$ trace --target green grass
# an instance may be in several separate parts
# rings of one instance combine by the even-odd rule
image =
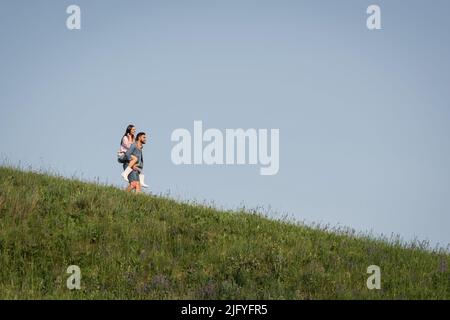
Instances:
[[[0,298],[7,299],[450,299],[450,256],[442,250],[427,250],[419,245],[401,243],[335,232],[331,232],[287,222],[270,220],[260,215],[243,212],[221,212],[207,206],[178,203],[167,198],[145,195],[130,195],[116,188],[6,168],[0,168]],[[71,265],[79,265],[82,274],[81,290],[68,290],[66,268]],[[366,281],[369,276],[366,272],[369,265],[378,265],[381,269],[381,290],[367,290]]]

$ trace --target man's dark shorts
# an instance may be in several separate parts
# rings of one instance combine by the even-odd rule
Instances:
[[[128,179],[130,183],[133,182],[138,182],[140,181],[139,176],[139,172],[135,170],[134,170],[129,174]],[[124,169],[124,170],[128,167],[128,163],[127,163],[123,165]]]
[[[136,181],[134,182],[138,182],[140,181],[139,176],[139,175],[138,171],[133,170],[130,174],[129,173],[128,179],[130,183]]]

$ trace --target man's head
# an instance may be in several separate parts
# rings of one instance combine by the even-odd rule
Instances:
[[[146,134],[143,132],[141,132],[137,134],[136,138],[136,142],[138,142],[142,144],[146,144]]]

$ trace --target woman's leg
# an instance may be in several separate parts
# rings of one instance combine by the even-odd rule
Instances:
[[[128,167],[133,168],[136,164],[138,160],[138,158],[136,156],[132,155],[131,154],[131,159],[128,165]]]
[[[122,173],[121,176],[122,176],[124,180],[128,182],[128,177],[131,172],[132,172],[133,168],[133,166],[137,164],[138,159],[136,156],[132,155],[131,154],[131,159],[128,165]]]
[[[145,177],[142,171],[140,171],[139,176],[140,183],[141,187],[146,188],[150,187],[145,183]]]

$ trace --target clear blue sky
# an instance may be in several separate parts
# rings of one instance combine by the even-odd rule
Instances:
[[[0,8],[0,154],[13,162],[56,170],[65,175],[106,182],[121,186],[120,171],[115,155],[121,135],[129,122],[134,123],[139,130],[151,132],[145,151],[147,180],[156,194],[169,191],[176,198],[212,201],[226,208],[268,206],[281,214],[287,213],[300,220],[346,226],[379,234],[400,234],[406,241],[416,237],[445,245],[450,243],[450,82],[449,1],[314,0],[302,1],[195,0],[181,1],[31,1],[1,0]],[[170,158],[172,131],[177,128],[192,128],[194,120],[202,120],[206,128],[280,128],[280,170],[277,176],[260,176],[258,167],[249,166],[174,166]],[[366,7],[377,3],[382,9],[382,31],[369,31],[366,27]],[[80,5],[82,12],[82,30],[67,31],[65,9],[71,4]]]

